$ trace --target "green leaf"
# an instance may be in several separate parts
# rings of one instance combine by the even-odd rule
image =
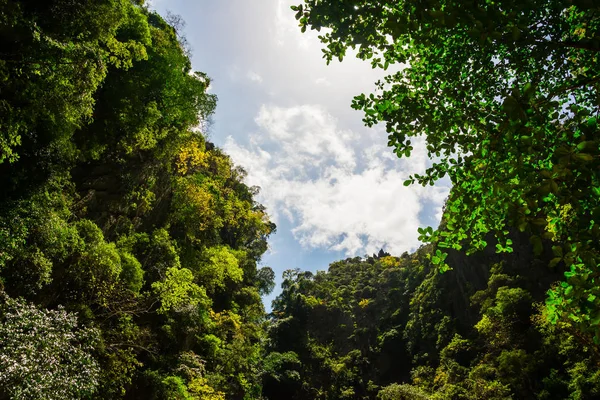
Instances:
[[[587,300],[590,302],[594,302],[596,300],[597,296],[593,294],[589,294]]]
[[[552,246],[552,251],[555,256],[558,257],[562,258],[563,254],[563,250],[561,246]]]
[[[556,265],[562,261],[562,257],[555,257],[557,258],[553,258],[549,263],[549,267],[551,268],[554,268]]]
[[[588,162],[593,160],[593,156],[589,154],[585,153],[579,153],[574,156],[581,161]]]
[[[536,218],[531,221],[532,223],[533,224],[537,226],[546,226],[547,224],[547,220],[543,218]]]
[[[533,251],[536,256],[542,255],[541,254],[543,250],[543,246],[541,238],[535,235],[530,238],[530,241],[533,246]]]
[[[564,292],[564,295],[568,297],[571,293],[573,291],[573,287],[574,286],[570,285],[568,286],[567,286]]]
[[[577,150],[580,151],[589,150],[597,148],[597,143],[593,141],[583,141],[577,145]]]
[[[518,223],[518,228],[520,232],[525,232],[526,229],[528,225],[528,222],[525,220],[520,220],[519,225]]]
[[[443,274],[444,273],[453,269],[446,263],[442,263],[439,267],[439,272]]]

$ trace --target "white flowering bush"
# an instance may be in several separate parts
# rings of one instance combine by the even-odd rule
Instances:
[[[90,353],[98,336],[98,330],[78,327],[76,314],[67,312],[61,308],[57,310],[45,310],[27,302],[2,296],[0,308],[0,398],[7,396],[14,399],[25,400],[58,400],[90,398],[98,384],[99,366]]]

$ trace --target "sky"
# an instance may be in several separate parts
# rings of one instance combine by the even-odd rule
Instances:
[[[181,16],[185,24],[183,30],[191,49],[193,70],[205,72],[211,79],[210,91],[218,96],[218,106],[207,134],[209,139],[231,156],[234,162],[247,170],[246,184],[261,187],[257,200],[265,206],[270,217],[277,225],[277,232],[269,239],[269,249],[261,263],[270,266],[276,272],[276,290],[263,300],[268,311],[272,300],[280,291],[281,275],[286,269],[323,270],[335,260],[375,253],[382,249],[396,256],[419,247],[417,227],[438,225],[442,207],[449,190],[448,182],[444,181],[433,187],[404,186],[403,182],[410,174],[423,172],[429,164],[423,142],[418,141],[410,159],[398,159],[388,146],[384,125],[367,128],[362,123],[362,113],[350,107],[353,96],[374,91],[376,83],[386,72],[372,69],[369,63],[351,57],[326,65],[316,31],[301,33],[290,7],[301,0],[152,0],[149,5],[164,16],[169,12]]]

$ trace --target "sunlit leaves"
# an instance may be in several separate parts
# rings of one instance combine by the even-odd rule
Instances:
[[[137,0],[67,1],[60,0],[33,5],[23,1],[0,2],[0,21],[4,46],[0,58],[0,81],[4,83],[0,100],[0,166],[4,193],[0,206],[0,291],[24,297],[50,308],[63,303],[68,310],[77,310],[82,323],[98,326],[99,340],[86,348],[98,359],[88,363],[97,373],[81,384],[86,369],[72,358],[81,354],[72,349],[77,340],[66,343],[48,334],[62,349],[68,368],[54,368],[65,375],[42,382],[22,376],[0,388],[1,395],[20,398],[117,398],[135,396],[143,398],[259,398],[259,368],[264,312],[260,294],[272,290],[274,275],[268,267],[258,272],[257,263],[267,247],[266,238],[275,229],[262,206],[253,201],[257,190],[243,184],[244,172],[203,136],[217,97],[206,92],[211,80],[203,73],[193,71],[179,31]],[[16,391],[25,386],[48,387],[64,381],[72,385],[52,393],[27,395]],[[70,315],[64,324],[65,334],[78,336]],[[35,338],[23,346],[47,346],[43,338]],[[174,363],[182,352],[194,363]],[[186,374],[195,367],[197,374]]]
[[[222,220],[217,213],[214,195],[210,189],[212,185],[210,181],[199,183],[193,179],[181,178],[177,182],[174,200],[177,221],[188,226],[190,238],[200,235],[212,226],[218,227],[222,226]]]
[[[12,44],[5,48],[0,60],[0,80],[6,83],[3,98],[0,102],[1,111],[0,163],[7,161],[16,162],[19,157],[19,147],[33,142],[45,149],[53,147],[57,157],[65,157],[69,154],[64,142],[71,138],[75,130],[90,121],[95,103],[94,94],[106,76],[109,64],[119,68],[129,68],[133,62],[147,58],[146,47],[150,42],[147,20],[142,10],[126,0],[117,0],[108,2],[87,2],[74,6],[68,2],[56,1],[50,6],[30,9],[31,15],[18,3],[0,5],[7,29],[3,36]],[[130,40],[121,41],[121,33],[129,32]],[[53,16],[48,18],[44,11]]]
[[[600,277],[596,267],[599,259],[597,215],[600,199],[595,190],[599,185],[600,153],[598,145],[598,95],[600,76],[598,62],[599,8],[593,3],[539,0],[522,5],[504,1],[475,4],[456,1],[444,1],[438,4],[367,0],[342,5],[337,2],[305,0],[302,7],[295,7],[302,28],[331,28],[320,38],[325,47],[324,56],[328,62],[337,57],[341,59],[348,48],[358,48],[357,57],[371,60],[374,67],[386,69],[382,60],[408,65],[378,83],[378,90],[372,94],[355,96],[352,106],[363,111],[365,125],[371,126],[382,121],[389,135],[389,144],[399,157],[410,157],[412,137],[424,136],[432,165],[423,173],[412,175],[403,183],[429,185],[448,175],[454,186],[446,205],[441,232],[437,236],[426,230],[419,231],[420,239],[436,243],[442,248],[467,249],[468,255],[487,247],[486,236],[491,233],[497,240],[496,250],[504,254],[513,250],[507,239],[508,227],[528,233],[534,254],[541,256],[547,248],[547,239],[574,247],[566,261],[581,264],[575,286],[582,289]],[[577,307],[579,291],[561,292],[566,300],[558,305],[562,316],[576,322],[581,330],[597,334]],[[436,254],[432,261],[444,267],[443,260]],[[556,256],[551,266],[555,266],[563,259]]]
[[[239,283],[243,280],[243,271],[240,267],[238,258],[244,258],[243,252],[237,251],[233,251],[229,248],[225,246],[216,246],[208,249],[204,254],[205,260],[200,268],[200,280],[203,285],[213,290],[224,287],[228,282]]]
[[[197,171],[201,168],[205,168],[208,166],[207,161],[207,155],[204,148],[204,143],[197,139],[195,140],[191,140],[183,145],[175,161],[176,165],[176,169],[179,174],[185,175],[189,172],[193,172]]]
[[[199,306],[206,308],[210,305],[210,301],[207,296],[205,290],[193,282],[194,277],[191,271],[185,268],[178,269],[176,268],[170,268],[166,273],[164,281],[157,281],[152,284],[152,288],[160,300],[161,304],[158,311],[165,314],[169,311],[182,311],[188,308],[192,308]]]

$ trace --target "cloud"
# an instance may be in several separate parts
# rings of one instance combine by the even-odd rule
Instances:
[[[331,86],[331,82],[326,78],[324,77],[320,77],[315,80],[315,84],[320,85],[327,86]]]
[[[263,104],[254,120],[259,130],[250,136],[248,145],[242,145],[229,136],[224,147],[236,162],[248,171],[248,184],[262,187],[258,200],[264,204],[275,221],[285,218],[292,222],[294,236],[304,247],[337,250],[353,255],[375,252],[382,248],[396,254],[418,247],[416,229],[424,223],[418,219],[425,202],[439,214],[448,191],[447,187],[423,188],[419,186],[404,187],[403,183],[410,173],[423,172],[427,166],[426,150],[422,142],[417,141],[413,156],[408,160],[398,160],[375,130],[364,129],[361,133],[339,127],[339,122],[321,105],[308,105],[285,107]]]
[[[257,73],[253,71],[248,71],[246,77],[250,80],[257,83],[261,83],[263,82],[263,78]]]

